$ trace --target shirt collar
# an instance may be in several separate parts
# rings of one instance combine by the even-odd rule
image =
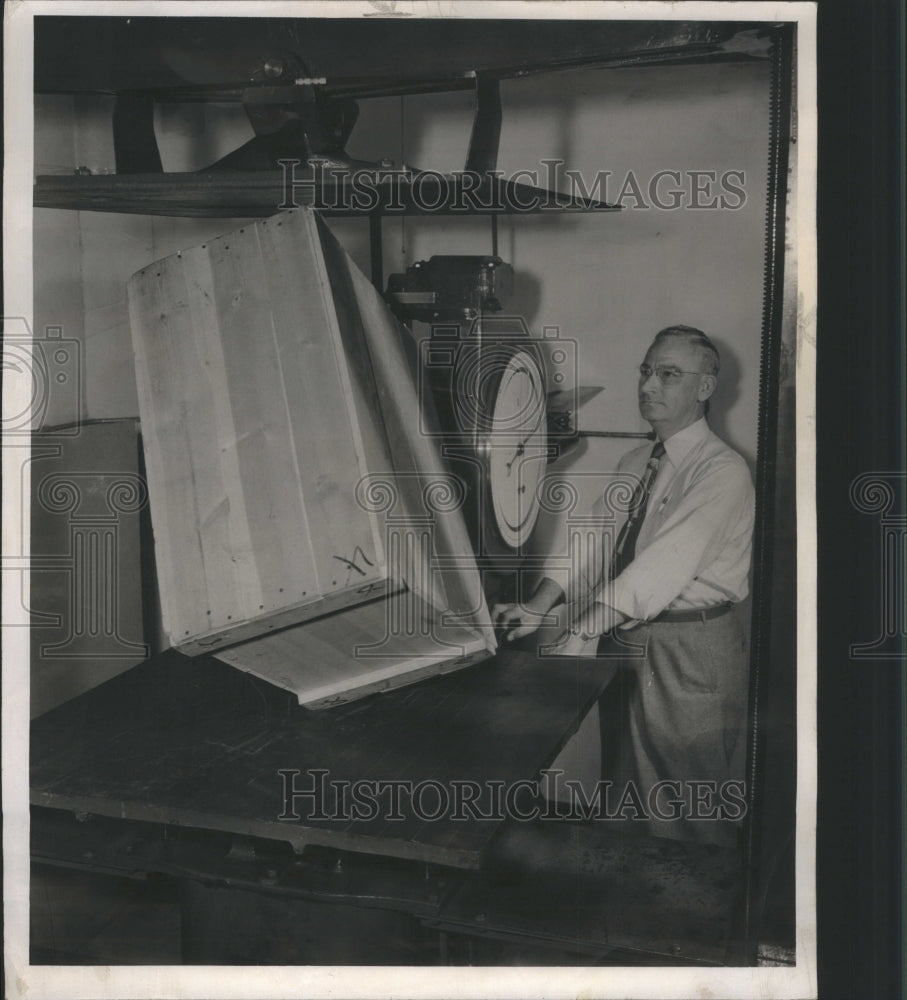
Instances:
[[[708,425],[703,416],[696,421],[678,431],[663,442],[667,456],[676,469],[690,451],[697,445],[705,441],[710,432]]]

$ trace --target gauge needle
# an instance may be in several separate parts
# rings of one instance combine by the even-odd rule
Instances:
[[[518,444],[517,448],[511,460],[506,463],[507,473],[509,477],[512,466],[518,457],[520,457],[524,452],[524,447],[529,438],[527,438]]]
[[[527,444],[535,434],[541,421],[539,421],[530,433],[519,443],[511,460],[506,463],[507,475],[510,475],[511,469],[516,460],[524,454],[526,442]]]

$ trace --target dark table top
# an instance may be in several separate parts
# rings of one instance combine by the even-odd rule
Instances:
[[[293,695],[209,657],[189,659],[171,651],[151,659],[33,721],[31,736],[31,803],[76,812],[214,830],[289,842],[298,849],[311,844],[475,869],[503,819],[492,800],[516,782],[533,780],[552,762],[614,674],[609,661],[537,658],[529,652],[511,649],[482,664],[318,713],[300,707]],[[381,782],[359,787],[359,817],[353,818],[351,792],[338,793],[335,782]],[[323,795],[297,798],[287,809],[286,789],[311,790],[317,782]],[[417,809],[408,791],[427,781]],[[308,773],[314,770],[328,772],[318,780]]]

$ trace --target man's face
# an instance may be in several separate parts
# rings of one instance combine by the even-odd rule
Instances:
[[[640,376],[638,388],[639,411],[643,418],[651,424],[662,440],[697,420],[703,413],[705,400],[713,393],[716,382],[715,376],[703,374],[703,360],[699,350],[682,338],[667,337],[652,344],[643,361],[653,372],[646,377]],[[663,369],[681,373],[663,382],[655,372]]]

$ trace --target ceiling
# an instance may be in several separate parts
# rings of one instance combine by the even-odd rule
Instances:
[[[748,59],[750,55],[732,40],[741,31],[758,31],[768,25],[733,22],[514,20],[391,17],[274,19],[256,18],[41,16],[35,18],[35,89],[39,92],[109,92],[152,90],[165,100],[168,91],[178,100],[180,88],[290,82],[300,74],[327,78],[325,93],[365,96],[371,91],[387,93],[474,85],[472,73],[479,70],[503,76],[590,64],[636,64],[648,62]],[[270,76],[262,70],[266,62],[272,67]]]

